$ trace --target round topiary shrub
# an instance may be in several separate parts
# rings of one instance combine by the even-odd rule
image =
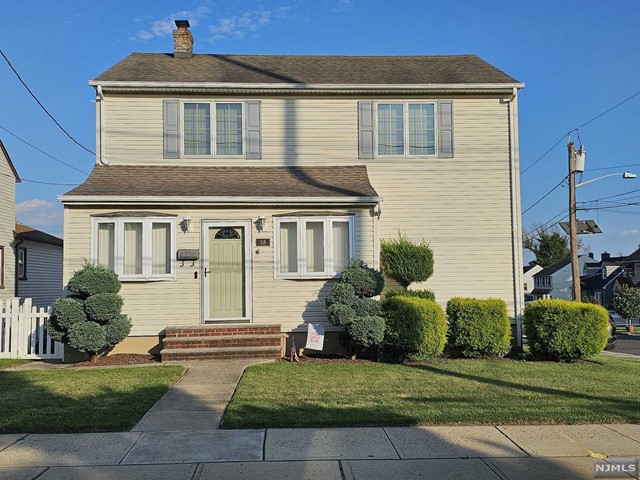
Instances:
[[[385,343],[389,353],[393,358],[402,359],[422,360],[438,356],[442,354],[446,341],[447,326],[445,314],[441,307],[434,301],[415,297],[394,296],[390,299],[384,301],[383,305],[386,321]]]
[[[379,301],[369,298],[357,298],[352,306],[357,316],[380,316],[381,312],[381,305]]]
[[[384,300],[389,300],[392,298],[399,296],[412,297],[421,298],[427,300],[435,301],[435,295],[433,291],[425,289],[419,290],[403,289],[400,288],[396,289],[389,289],[384,292]]]
[[[104,327],[94,322],[88,321],[77,323],[72,325],[67,331],[68,343],[71,347],[81,351],[94,353],[98,352],[104,348],[106,344],[106,335]]]
[[[59,298],[54,301],[51,317],[53,330],[59,329],[66,330],[72,325],[79,322],[83,322],[87,320],[82,301],[71,298]]]
[[[418,244],[411,243],[404,235],[400,234],[397,239],[381,242],[381,249],[380,256],[383,272],[388,276],[396,281],[405,289],[412,283],[425,281],[432,276],[434,264],[433,253],[428,244],[423,241]]]
[[[380,272],[367,266],[362,260],[356,259],[352,259],[344,270],[340,273],[340,282],[351,285],[354,289],[357,296],[362,297],[373,297],[379,295],[382,291],[384,287],[384,278]]]
[[[340,326],[346,326],[350,324],[356,316],[355,310],[349,305],[341,303],[334,303],[327,307],[325,311],[328,318],[333,325]]]
[[[347,283],[338,283],[334,285],[331,291],[325,300],[325,305],[329,307],[334,304],[338,304],[353,305],[357,297],[353,286]]]
[[[55,317],[49,317],[46,321],[46,327],[48,336],[53,340],[58,342],[67,343],[68,341],[66,334],[66,329],[63,329],[58,325]]]
[[[82,269],[74,273],[68,284],[68,290],[72,296],[84,299],[92,295],[99,293],[118,293],[121,285],[116,273],[104,266],[100,265],[85,264]]]
[[[591,357],[602,352],[607,344],[608,334],[608,312],[602,306],[556,299],[532,301],[525,309],[523,319],[524,327],[532,354],[537,357],[550,360],[569,361]]]
[[[105,337],[105,341],[108,346],[116,345],[126,338],[129,334],[132,326],[130,319],[127,315],[119,315],[104,325]]]
[[[121,311],[123,304],[123,300],[120,295],[113,293],[97,293],[87,298],[84,303],[84,310],[90,320],[100,324],[104,324],[120,316]]]
[[[511,329],[505,301],[498,299],[453,298],[447,303],[446,312],[449,324],[448,344],[452,351],[464,357],[475,358],[493,356],[502,356],[510,350]]]
[[[384,338],[385,324],[385,319],[378,316],[356,316],[348,326],[347,329],[351,342],[360,349],[365,349],[381,343]]]

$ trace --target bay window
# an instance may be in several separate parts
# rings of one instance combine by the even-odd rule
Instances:
[[[175,263],[174,259],[175,243],[175,219],[164,217],[133,217],[103,218],[99,217],[93,219],[93,262],[106,266],[118,274],[121,280],[169,279],[175,277]]]
[[[286,278],[295,278],[300,277],[323,278],[333,277],[343,269],[351,258],[355,256],[354,245],[354,238],[353,217],[348,216],[310,217],[282,217],[276,218],[275,250],[276,254],[275,277]]]

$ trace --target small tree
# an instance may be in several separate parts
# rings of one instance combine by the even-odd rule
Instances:
[[[628,319],[638,317],[640,316],[640,289],[621,284],[617,289],[614,296],[614,307],[616,312],[624,318]]]
[[[523,240],[523,247],[533,253],[536,258],[536,262],[543,267],[547,267],[557,261],[570,255],[569,242],[569,237],[554,229],[549,229],[539,225],[534,225],[529,231],[525,233]],[[578,246],[579,248],[583,245],[578,239]]]
[[[339,281],[333,287],[325,301],[326,307],[325,311],[331,323],[344,328],[348,339],[347,343],[351,354],[364,350],[372,346],[380,344],[384,338],[385,320],[380,315],[381,303],[370,297],[379,295],[384,287],[384,278],[380,272],[367,266],[363,261],[355,259],[350,261],[348,265],[341,273]]]
[[[380,256],[383,270],[385,274],[396,281],[405,289],[412,283],[425,281],[432,276],[434,265],[433,252],[427,243],[423,241],[417,244],[410,242],[404,235],[399,232],[397,239],[381,242],[381,251]]]
[[[80,270],[75,272],[68,285],[69,297],[58,298],[54,303],[52,315],[47,322],[48,333],[53,339],[69,345],[76,350],[89,354],[92,362],[96,361],[99,355],[107,349],[120,342],[130,333],[131,322],[128,316],[122,314],[123,298],[116,293],[120,290],[121,285],[117,275],[106,267],[87,264]]]

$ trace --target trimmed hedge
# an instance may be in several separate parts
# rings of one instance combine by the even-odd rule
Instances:
[[[352,305],[357,297],[353,286],[347,283],[337,283],[332,289],[328,296],[326,297],[325,302],[326,307],[329,307],[335,304],[339,304]]]
[[[449,324],[448,344],[452,351],[464,357],[475,358],[494,356],[502,356],[508,352],[510,348],[511,331],[510,322],[507,312],[506,304],[502,299],[453,298],[447,303],[446,312]]]
[[[131,321],[127,315],[119,315],[110,321],[103,327],[105,332],[105,341],[108,346],[113,346],[119,343],[126,338],[130,331],[132,326]]]
[[[445,315],[442,309],[438,304],[431,300],[421,298],[404,296],[395,296],[383,302],[383,307],[387,324],[385,340],[391,354],[395,357],[419,360],[439,356],[443,351],[446,341],[447,325]]]
[[[404,235],[400,234],[397,239],[381,242],[381,248],[380,257],[382,265],[382,269],[385,274],[399,283],[402,287],[407,288],[411,283],[424,281],[432,276],[434,265],[433,252],[426,242],[415,244],[411,242]]]
[[[384,300],[389,300],[392,298],[400,296],[409,297],[414,297],[421,298],[427,300],[435,301],[435,295],[433,291],[425,289],[421,290],[417,290],[405,289],[400,288],[398,289],[390,289],[384,292]]]
[[[100,351],[106,346],[106,336],[105,329],[100,325],[94,322],[88,321],[87,321],[74,324],[68,329],[67,334],[70,346],[80,351],[91,352],[91,353]]]
[[[362,297],[373,297],[379,295],[382,291],[384,287],[384,278],[380,272],[367,266],[362,260],[356,259],[352,259],[344,270],[340,274],[340,282],[351,285],[354,289],[357,296]]]
[[[82,269],[74,273],[68,284],[68,290],[72,296],[80,298],[84,300],[88,297],[100,293],[118,293],[120,289],[121,285],[117,275],[107,267],[100,265],[94,265],[87,263]]]
[[[79,322],[83,322],[87,320],[87,317],[82,302],[72,298],[59,298],[54,301],[52,314],[51,317],[53,329],[61,329],[66,330],[74,324]]]
[[[356,316],[346,329],[352,342],[364,349],[380,344],[384,340],[385,326],[385,319],[379,316]]]
[[[87,298],[84,303],[84,309],[89,319],[100,324],[104,324],[116,318],[120,315],[123,304],[123,300],[120,295],[113,293],[98,293]]]
[[[594,356],[602,352],[607,344],[608,334],[608,312],[602,306],[556,299],[532,301],[525,309],[523,319],[524,327],[532,354],[543,359],[570,361]]]

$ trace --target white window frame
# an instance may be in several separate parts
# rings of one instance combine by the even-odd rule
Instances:
[[[241,159],[246,157],[246,102],[242,101],[212,101],[190,100],[180,100],[180,148],[181,158],[191,158],[196,159],[209,158],[232,159]],[[210,140],[211,149],[210,147],[211,155],[189,155],[185,154],[185,128],[184,124],[185,114],[185,104],[210,104]],[[242,114],[242,153],[239,155],[219,155],[217,151],[216,141],[217,137],[217,115],[216,104],[241,104]]]
[[[433,101],[380,101],[374,103],[374,150],[376,158],[432,158],[437,157],[439,148],[438,141],[438,117],[437,102]],[[379,154],[378,149],[378,105],[386,105],[389,104],[399,104],[403,105],[403,133],[404,153],[401,155],[389,155]],[[434,153],[423,155],[409,155],[409,104],[429,105],[433,105],[434,109]]]
[[[336,277],[340,272],[333,267],[333,252],[332,227],[334,222],[348,222],[349,227],[349,248],[350,258],[356,258],[355,239],[355,219],[353,215],[341,216],[286,216],[274,218],[275,258],[274,265],[274,278],[289,279],[303,278],[308,279],[324,279]],[[306,272],[306,265],[306,226],[307,222],[323,223],[324,245],[324,272]],[[298,255],[296,272],[281,272],[280,245],[280,223],[297,223],[297,247]]]
[[[91,239],[92,251],[92,264],[98,264],[98,229],[100,224],[114,224],[114,270],[121,281],[139,281],[172,280],[176,278],[176,220],[172,217],[133,217],[92,217],[92,235]],[[124,274],[124,223],[142,223],[142,274]],[[154,223],[164,223],[170,225],[170,274],[153,274],[152,255],[152,228]]]
[[[16,260],[17,264],[16,266],[18,274],[18,280],[27,280],[27,249],[24,247],[18,247]]]

